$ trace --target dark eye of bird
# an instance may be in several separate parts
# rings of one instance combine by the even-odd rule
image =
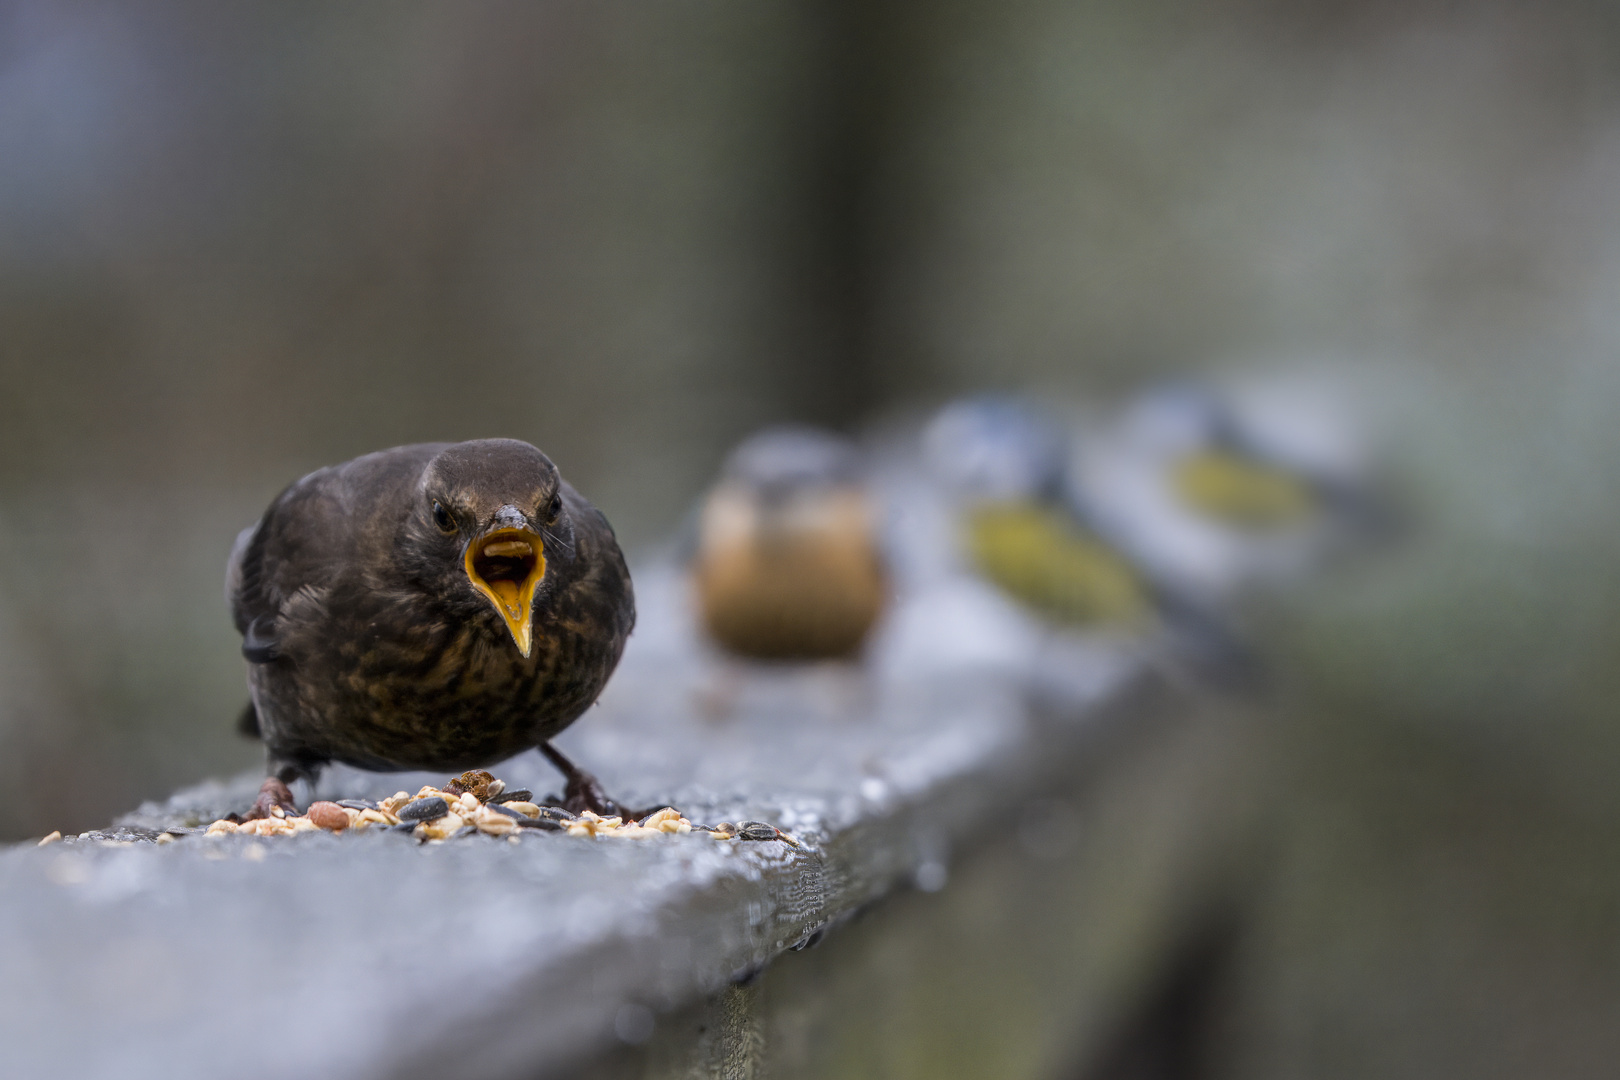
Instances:
[[[438,501],[434,501],[432,505],[432,516],[437,526],[446,533],[454,533],[457,527],[454,518],[446,508]]]

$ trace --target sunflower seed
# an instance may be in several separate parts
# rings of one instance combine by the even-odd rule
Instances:
[[[402,821],[421,822],[432,821],[447,815],[450,809],[448,804],[444,798],[436,796],[416,799],[399,808],[395,813]]]

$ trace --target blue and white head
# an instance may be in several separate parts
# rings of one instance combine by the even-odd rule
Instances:
[[[1122,430],[1133,445],[1161,458],[1218,451],[1308,478],[1343,481],[1358,479],[1365,469],[1363,441],[1352,425],[1348,403],[1330,393],[1332,388],[1277,380],[1251,382],[1219,387],[1192,378],[1163,383],[1142,393],[1124,412]]]
[[[1070,448],[1070,434],[1057,418],[1029,402],[1013,396],[986,395],[957,400],[940,411],[923,432],[923,454],[929,470],[957,495],[985,500],[1049,499],[1060,496]]]
[[[1124,428],[1134,442],[1170,454],[1189,454],[1235,441],[1237,423],[1229,404],[1209,385],[1195,380],[1185,379],[1165,383],[1147,390],[1128,406],[1123,419]]]

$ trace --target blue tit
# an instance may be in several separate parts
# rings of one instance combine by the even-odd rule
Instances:
[[[1052,621],[1069,625],[1106,624],[1129,626],[1147,623],[1154,607],[1150,588],[1126,559],[1085,521],[1077,506],[1064,500],[1064,474],[1069,454],[1069,432],[1056,418],[1013,397],[987,396],[961,400],[946,407],[924,431],[924,453],[932,471],[953,494],[959,505],[965,552],[976,570],[1007,594]]]
[[[861,458],[849,440],[811,427],[785,426],[760,431],[737,446],[725,462],[720,480],[705,498],[698,521],[698,540],[691,568],[702,622],[710,636],[727,650],[751,658],[803,660],[846,657],[857,652],[887,603],[889,588],[877,537],[875,508],[863,480]]]
[[[1291,463],[1260,441],[1243,425],[1234,409],[1208,386],[1182,381],[1151,392],[1135,405],[1132,420],[1142,438],[1158,444],[1166,456],[1167,482],[1180,500],[1192,510],[1234,528],[1254,530],[1283,529],[1304,525],[1318,509],[1318,499],[1309,476],[1298,463]]]
[[[1313,564],[1328,546],[1360,531],[1375,519],[1372,502],[1360,494],[1359,459],[1322,400],[1276,391],[1263,409],[1254,393],[1242,400],[1196,381],[1179,381],[1148,390],[1125,410],[1114,429],[1086,445],[1071,472],[1071,485],[1083,486],[1099,522],[1158,578],[1199,596],[1220,598],[1251,582],[1297,574]]]
[[[1058,506],[1001,501],[981,504],[967,511],[967,543],[974,564],[985,577],[1012,596],[1055,622],[1070,624],[1104,623],[1125,626],[1146,622],[1152,601],[1145,584],[1128,562]]]

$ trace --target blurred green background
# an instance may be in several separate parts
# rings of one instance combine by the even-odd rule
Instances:
[[[1399,553],[1283,599],[1261,615],[1288,691],[1271,724],[1280,766],[1274,864],[1234,975],[1223,1069],[1234,1076],[1608,1075],[1620,1056],[1620,603],[1620,423],[1620,11],[1605,3],[1016,3],[354,4],[73,6],[23,1],[0,9],[0,838],[92,827],[141,798],[259,760],[231,731],[244,675],[220,592],[229,541],[285,482],[312,468],[397,442],[507,434],[537,442],[610,517],[633,553],[668,534],[732,440],[764,421],[799,419],[842,425],[984,385],[1107,399],[1157,375],[1203,368],[1332,366],[1356,386],[1419,529]]]

